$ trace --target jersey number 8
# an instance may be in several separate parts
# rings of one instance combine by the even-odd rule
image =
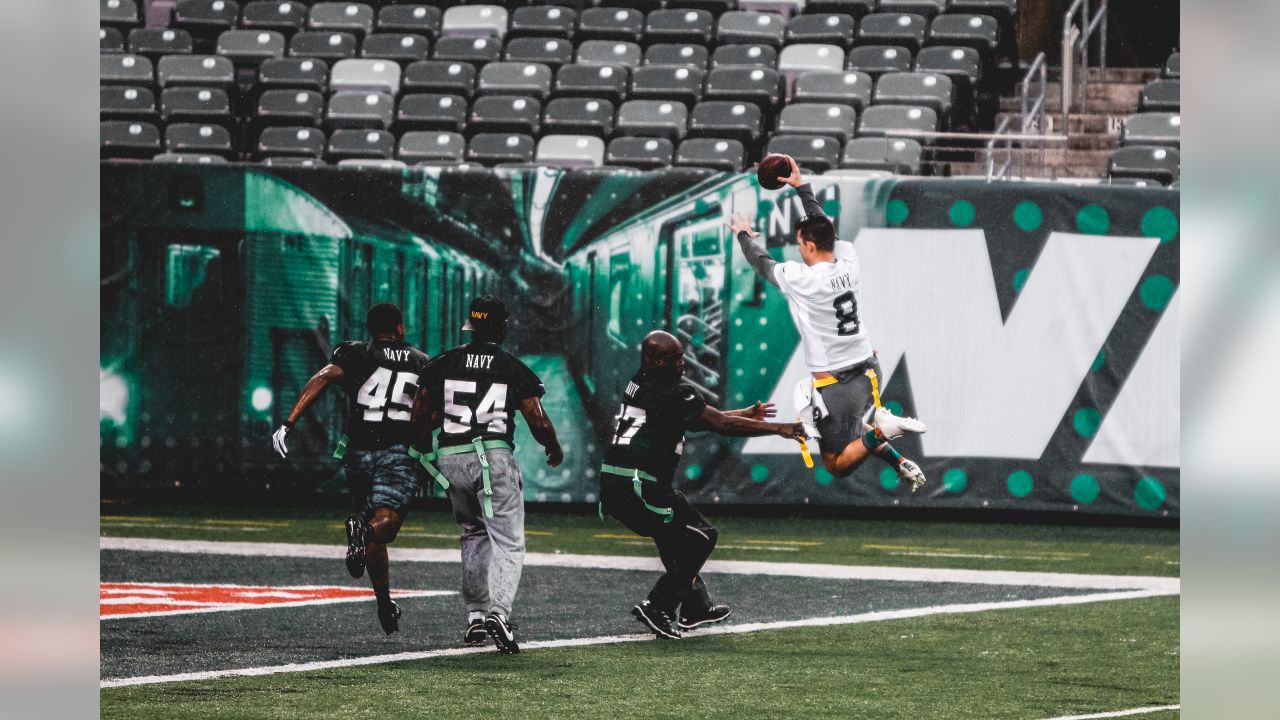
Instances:
[[[835,298],[833,305],[838,322],[837,331],[838,336],[848,336],[857,334],[859,330],[859,324],[856,299],[852,291],[848,291]]]
[[[446,433],[456,434],[472,432],[472,411],[470,407],[456,403],[458,394],[475,394],[477,390],[477,382],[447,379],[444,383],[444,416],[443,428]],[[503,383],[493,383],[475,409],[475,420],[478,425],[487,425],[487,432],[499,434],[505,433],[507,428],[507,415],[505,406],[507,391],[507,385]]]
[[[366,422],[381,422],[384,418],[395,421],[409,421],[413,400],[412,395],[416,390],[418,374],[403,372],[396,373],[385,367],[378,367],[360,388],[356,398],[357,404],[365,408],[363,418]]]

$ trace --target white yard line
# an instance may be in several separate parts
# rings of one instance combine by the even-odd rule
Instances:
[[[882,611],[843,616],[806,618],[797,620],[740,624],[715,627],[700,631],[690,636],[750,633],[778,629],[846,625],[949,614],[971,613],[998,610],[1071,605],[1159,596],[1169,593],[1153,590],[1136,590],[1025,600],[944,605],[928,607]],[[491,647],[452,648],[270,666],[108,679],[100,681],[101,689],[163,683],[200,681],[231,677],[247,677],[353,667],[446,657],[493,651]],[[635,634],[566,639],[522,643],[522,650],[527,650],[614,644],[656,639],[650,634]],[[1081,717],[1107,717],[1102,715]]]
[[[915,582],[942,582],[966,584],[1028,586],[1108,590],[1148,590],[1163,594],[1179,594],[1181,580],[1176,577],[1158,577],[985,570],[871,566],[773,562],[711,560],[704,568],[705,573],[763,575],[833,579]],[[142,551],[221,555],[338,559],[345,558],[345,546],[334,545],[102,537],[99,545],[102,550]],[[661,571],[657,557],[638,557],[557,553],[527,553],[525,566],[594,569]],[[390,558],[398,562],[460,562],[457,549],[394,548],[390,549]]]
[[[1048,719],[1051,720],[1094,720],[1098,719],[1138,715],[1164,711],[1176,710],[1180,710],[1180,704],[1144,707],[1125,710],[1079,715],[1064,716]]]

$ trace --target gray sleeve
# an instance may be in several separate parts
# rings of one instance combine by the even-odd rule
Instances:
[[[779,284],[773,275],[778,262],[769,256],[761,237],[751,237],[746,231],[742,231],[737,234],[738,242],[744,256],[755,272],[767,281],[776,286]]]
[[[823,215],[823,210],[822,205],[817,201],[813,189],[809,183],[804,183],[796,188],[796,193],[802,203],[804,210],[806,216],[815,215]]]

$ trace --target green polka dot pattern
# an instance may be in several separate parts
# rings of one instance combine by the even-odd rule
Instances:
[[[818,484],[824,486],[830,486],[834,480],[834,476],[824,467],[819,467],[815,474],[815,479]]]
[[[1100,349],[1095,359],[1090,368],[1093,373],[1101,369],[1105,362],[1105,349]]]
[[[900,199],[893,199],[888,202],[886,208],[886,222],[891,226],[898,226],[904,223],[909,216],[909,209],[907,203]]]
[[[961,492],[967,487],[967,475],[964,470],[957,468],[953,468],[946,471],[943,476],[943,485],[945,490],[949,492]]]
[[[769,471],[767,467],[763,465],[758,464],[752,466],[750,473],[751,479],[757,483],[765,481],[769,475]]]
[[[1098,482],[1092,475],[1086,474],[1081,474],[1074,477],[1070,484],[1070,494],[1078,503],[1085,504],[1091,504],[1096,500],[1099,494],[1100,490]]]
[[[1013,290],[1017,293],[1019,293],[1025,285],[1029,275],[1029,268],[1022,268],[1014,272],[1012,283]]]
[[[884,467],[879,474],[879,481],[881,486],[888,491],[893,491],[897,489],[900,483],[900,479],[896,471],[888,467]]]
[[[1179,228],[1179,221],[1177,215],[1167,207],[1156,207],[1147,211],[1142,218],[1141,225],[1142,234],[1147,237],[1158,237],[1163,244],[1169,242],[1177,235]]]
[[[1099,205],[1086,205],[1077,212],[1077,228],[1080,233],[1099,235],[1107,233],[1110,227],[1110,218],[1108,212]]]
[[[975,208],[972,203],[966,200],[957,200],[951,207],[949,211],[949,216],[952,224],[958,227],[968,227],[973,224],[976,214]]]
[[[1175,288],[1173,282],[1166,276],[1158,274],[1150,276],[1140,285],[1140,296],[1145,306],[1154,311],[1163,311],[1173,296]]]
[[[1024,231],[1029,232],[1035,231],[1041,226],[1043,219],[1043,214],[1040,208],[1035,202],[1029,201],[1023,201],[1016,206],[1013,212],[1013,220],[1017,227]]]
[[[694,463],[686,467],[685,472],[685,476],[690,480],[696,480],[701,477],[703,470],[699,464]]]
[[[1073,415],[1073,426],[1076,432],[1083,437],[1088,438],[1092,438],[1097,432],[1101,423],[1101,414],[1096,408],[1088,407],[1082,407]]]
[[[1134,491],[1134,497],[1137,504],[1144,509],[1153,511],[1159,508],[1164,502],[1166,498],[1166,491],[1164,485],[1156,478],[1149,476],[1145,476],[1137,482]]]

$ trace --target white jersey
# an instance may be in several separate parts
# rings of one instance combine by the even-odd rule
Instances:
[[[836,241],[834,247],[835,262],[821,262],[811,266],[795,261],[780,262],[773,269],[775,280],[787,299],[791,315],[800,334],[806,361],[810,371],[833,371],[860,363],[873,355],[866,329],[859,316],[860,266],[852,244],[846,241]]]

